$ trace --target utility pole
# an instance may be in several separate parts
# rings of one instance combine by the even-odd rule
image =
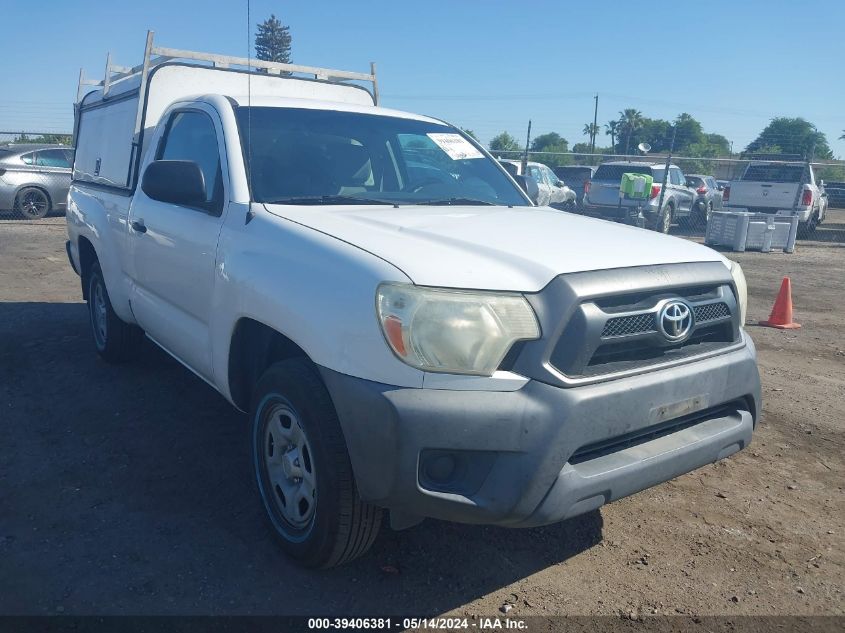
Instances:
[[[522,175],[527,175],[527,166],[529,155],[528,153],[531,135],[531,127],[532,123],[530,119],[528,123],[527,135],[523,157],[522,162]]]
[[[598,132],[597,119],[598,101],[599,97],[597,93],[594,98],[595,101],[593,126],[591,138],[591,154],[595,154],[596,136]]]

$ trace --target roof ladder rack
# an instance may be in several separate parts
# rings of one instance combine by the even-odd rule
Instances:
[[[143,61],[140,65],[129,67],[113,64],[110,52],[107,57],[105,72],[102,80],[87,79],[84,70],[80,70],[76,103],[77,107],[85,95],[84,88],[90,86],[101,88],[105,99],[113,86],[118,82],[137,75],[141,76],[141,98],[143,102],[147,76],[151,69],[170,60],[181,59],[210,63],[213,68],[227,68],[238,67],[243,72],[255,72],[260,69],[269,74],[280,75],[290,75],[297,74],[312,75],[315,79],[335,82],[360,81],[372,84],[375,105],[380,104],[375,62],[371,63],[369,73],[347,71],[245,58],[154,46],[154,31],[148,31]]]

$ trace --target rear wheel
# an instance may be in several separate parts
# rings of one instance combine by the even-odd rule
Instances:
[[[43,190],[33,187],[26,187],[19,192],[15,199],[15,210],[19,213],[26,219],[39,219],[45,217],[51,209],[51,203],[49,198]]]
[[[808,239],[812,237],[815,233],[819,223],[818,218],[818,212],[815,212],[808,221],[803,223],[799,223],[797,232],[797,236],[801,238]]]
[[[122,321],[113,310],[99,263],[94,262],[88,274],[88,303],[90,323],[97,353],[105,360],[111,363],[119,363],[130,359],[135,353],[142,335],[140,328]]]
[[[666,234],[670,233],[669,232],[674,214],[674,206],[670,203],[663,208],[662,212],[657,215],[653,218],[651,228],[656,231]]]
[[[376,539],[381,523],[381,509],[363,502],[358,495],[346,445],[331,398],[317,371],[307,359],[295,358],[274,364],[262,376],[255,390],[251,410],[253,425],[252,447],[257,486],[272,529],[286,553],[306,567],[327,568],[347,562],[365,553]]]
[[[713,210],[713,206],[712,202],[700,202],[695,207],[693,212],[690,217],[690,222],[693,228],[698,229],[702,229],[706,228]]]

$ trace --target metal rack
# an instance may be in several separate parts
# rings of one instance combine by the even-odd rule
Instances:
[[[102,95],[105,100],[114,86],[120,82],[136,76],[140,78],[139,90],[140,103],[144,101],[148,75],[153,68],[163,63],[175,60],[189,60],[208,63],[214,68],[224,68],[249,73],[257,73],[260,69],[271,75],[288,76],[296,75],[309,75],[318,80],[338,82],[359,81],[372,83],[374,103],[378,106],[379,96],[375,62],[370,62],[370,73],[364,73],[266,61],[249,58],[237,57],[154,46],[154,31],[147,31],[143,62],[137,66],[129,67],[113,64],[110,52],[107,56],[104,78],[99,80],[85,78],[84,68],[80,70],[76,102],[77,108],[85,95],[84,90],[89,86],[102,89]],[[142,109],[139,107],[134,131],[138,133],[142,124]]]

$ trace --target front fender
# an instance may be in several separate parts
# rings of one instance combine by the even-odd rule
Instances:
[[[251,318],[282,334],[302,348],[313,362],[343,374],[404,387],[422,387],[423,373],[399,361],[388,348],[376,318],[375,307],[376,288],[383,281],[409,282],[409,278],[391,264],[359,248],[318,231],[269,213],[261,205],[252,205],[256,216],[247,224],[243,223],[244,214],[230,209],[219,240],[214,296],[210,326],[215,385],[231,401],[228,372],[231,340],[239,318]]]

